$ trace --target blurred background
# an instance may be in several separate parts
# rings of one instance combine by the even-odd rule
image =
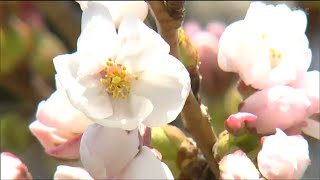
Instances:
[[[35,113],[39,102],[48,98],[55,89],[54,84],[54,76],[55,72],[52,61],[55,56],[76,51],[76,43],[80,32],[81,10],[79,5],[72,1],[0,1],[0,41],[1,45],[0,52],[1,57],[0,72],[0,121],[1,139],[0,150],[14,153],[26,164],[35,179],[52,179],[56,167],[60,162],[46,155],[37,139],[30,133],[28,126],[35,118]],[[232,85],[238,78],[232,74],[223,74],[217,78],[209,78],[216,73],[217,66],[205,69],[200,66],[200,70],[204,78],[201,90],[202,100],[208,107],[215,125],[215,130],[219,132],[223,129],[223,122],[229,114],[234,112],[238,109],[231,101],[237,98]],[[212,1],[187,1],[185,22],[194,21],[204,28],[209,22],[220,22],[227,25],[239,19],[243,19],[251,1],[228,1],[224,2]],[[320,70],[320,3],[315,1],[283,2],[269,1],[274,4],[284,3],[295,9],[302,9],[308,14],[308,22],[307,33],[312,51],[313,59],[310,70]],[[319,158],[320,142],[306,136],[309,142],[312,164],[305,173],[304,179],[318,179],[320,175],[319,169],[320,165]],[[148,21],[152,21],[152,17],[147,17]],[[176,121],[177,126],[182,125]],[[216,62],[216,57],[211,59]]]

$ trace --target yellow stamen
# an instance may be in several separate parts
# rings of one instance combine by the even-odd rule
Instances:
[[[281,52],[278,50],[274,48],[270,48],[269,51],[269,59],[271,64],[271,68],[274,68],[279,65],[282,59],[282,55],[283,56]]]
[[[115,64],[115,63],[110,57],[107,62],[103,72],[100,72],[104,75],[103,76],[101,80],[102,85],[106,87],[106,89],[107,93],[111,95],[114,99],[118,99],[120,96],[123,100],[127,98],[131,90],[131,84],[132,80],[138,80],[138,76],[133,75],[129,72],[128,72],[126,67],[123,65],[119,64]]]

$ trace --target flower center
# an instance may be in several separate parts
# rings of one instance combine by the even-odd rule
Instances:
[[[114,99],[118,99],[120,96],[122,99],[126,99],[129,94],[131,90],[131,85],[132,79],[138,80],[138,76],[134,76],[129,72],[128,72],[126,67],[123,65],[119,64],[115,64],[113,60],[109,58],[104,69],[103,74],[104,74],[101,80],[102,85],[106,86],[106,90]]]
[[[262,33],[261,37],[263,41],[265,46],[267,47],[269,46],[269,59],[271,66],[272,69],[279,65],[282,59],[283,55],[280,50],[279,50],[275,48],[270,47],[269,44],[270,46],[268,39],[268,37],[266,33]]]
[[[269,51],[269,58],[271,65],[271,67],[272,69],[279,65],[282,59],[282,53],[278,50],[274,48],[270,48]]]

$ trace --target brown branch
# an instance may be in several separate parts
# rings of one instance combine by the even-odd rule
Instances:
[[[190,133],[207,160],[210,166],[211,171],[215,174],[216,178],[220,177],[219,176],[219,170],[218,165],[213,156],[212,149],[213,146],[216,141],[216,137],[211,126],[210,116],[209,116],[205,107],[199,104],[192,91],[191,91],[187,99],[183,109],[181,113],[181,116],[185,129]],[[185,12],[184,7],[184,1],[147,1],[152,14],[155,19],[158,31],[164,39],[170,46],[170,54],[181,60],[180,53],[178,41],[178,29],[181,25],[183,21]],[[194,70],[187,69],[189,70],[189,72]],[[201,74],[197,74],[198,76]]]

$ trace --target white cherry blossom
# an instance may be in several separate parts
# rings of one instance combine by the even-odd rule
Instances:
[[[285,85],[295,80],[300,72],[305,72],[309,68],[311,61],[311,52],[308,40],[305,34],[307,19],[306,14],[301,10],[290,10],[285,4],[273,5],[266,5],[260,2],[252,2],[244,19],[235,22],[228,26],[223,33],[220,39],[219,44],[218,62],[221,69],[225,71],[238,73],[240,77],[246,84],[258,89],[262,89],[277,85]]]
[[[128,130],[133,130],[142,122],[148,126],[159,126],[173,121],[178,115],[182,109],[190,90],[190,78],[187,71],[181,62],[169,54],[170,47],[156,32],[149,28],[137,18],[130,16],[124,17],[117,32],[109,12],[107,8],[99,3],[93,2],[87,2],[87,8],[83,10],[82,19],[82,31],[77,44],[77,53],[61,55],[54,58],[54,64],[60,81],[73,105],[91,119],[104,126],[121,128]]]

